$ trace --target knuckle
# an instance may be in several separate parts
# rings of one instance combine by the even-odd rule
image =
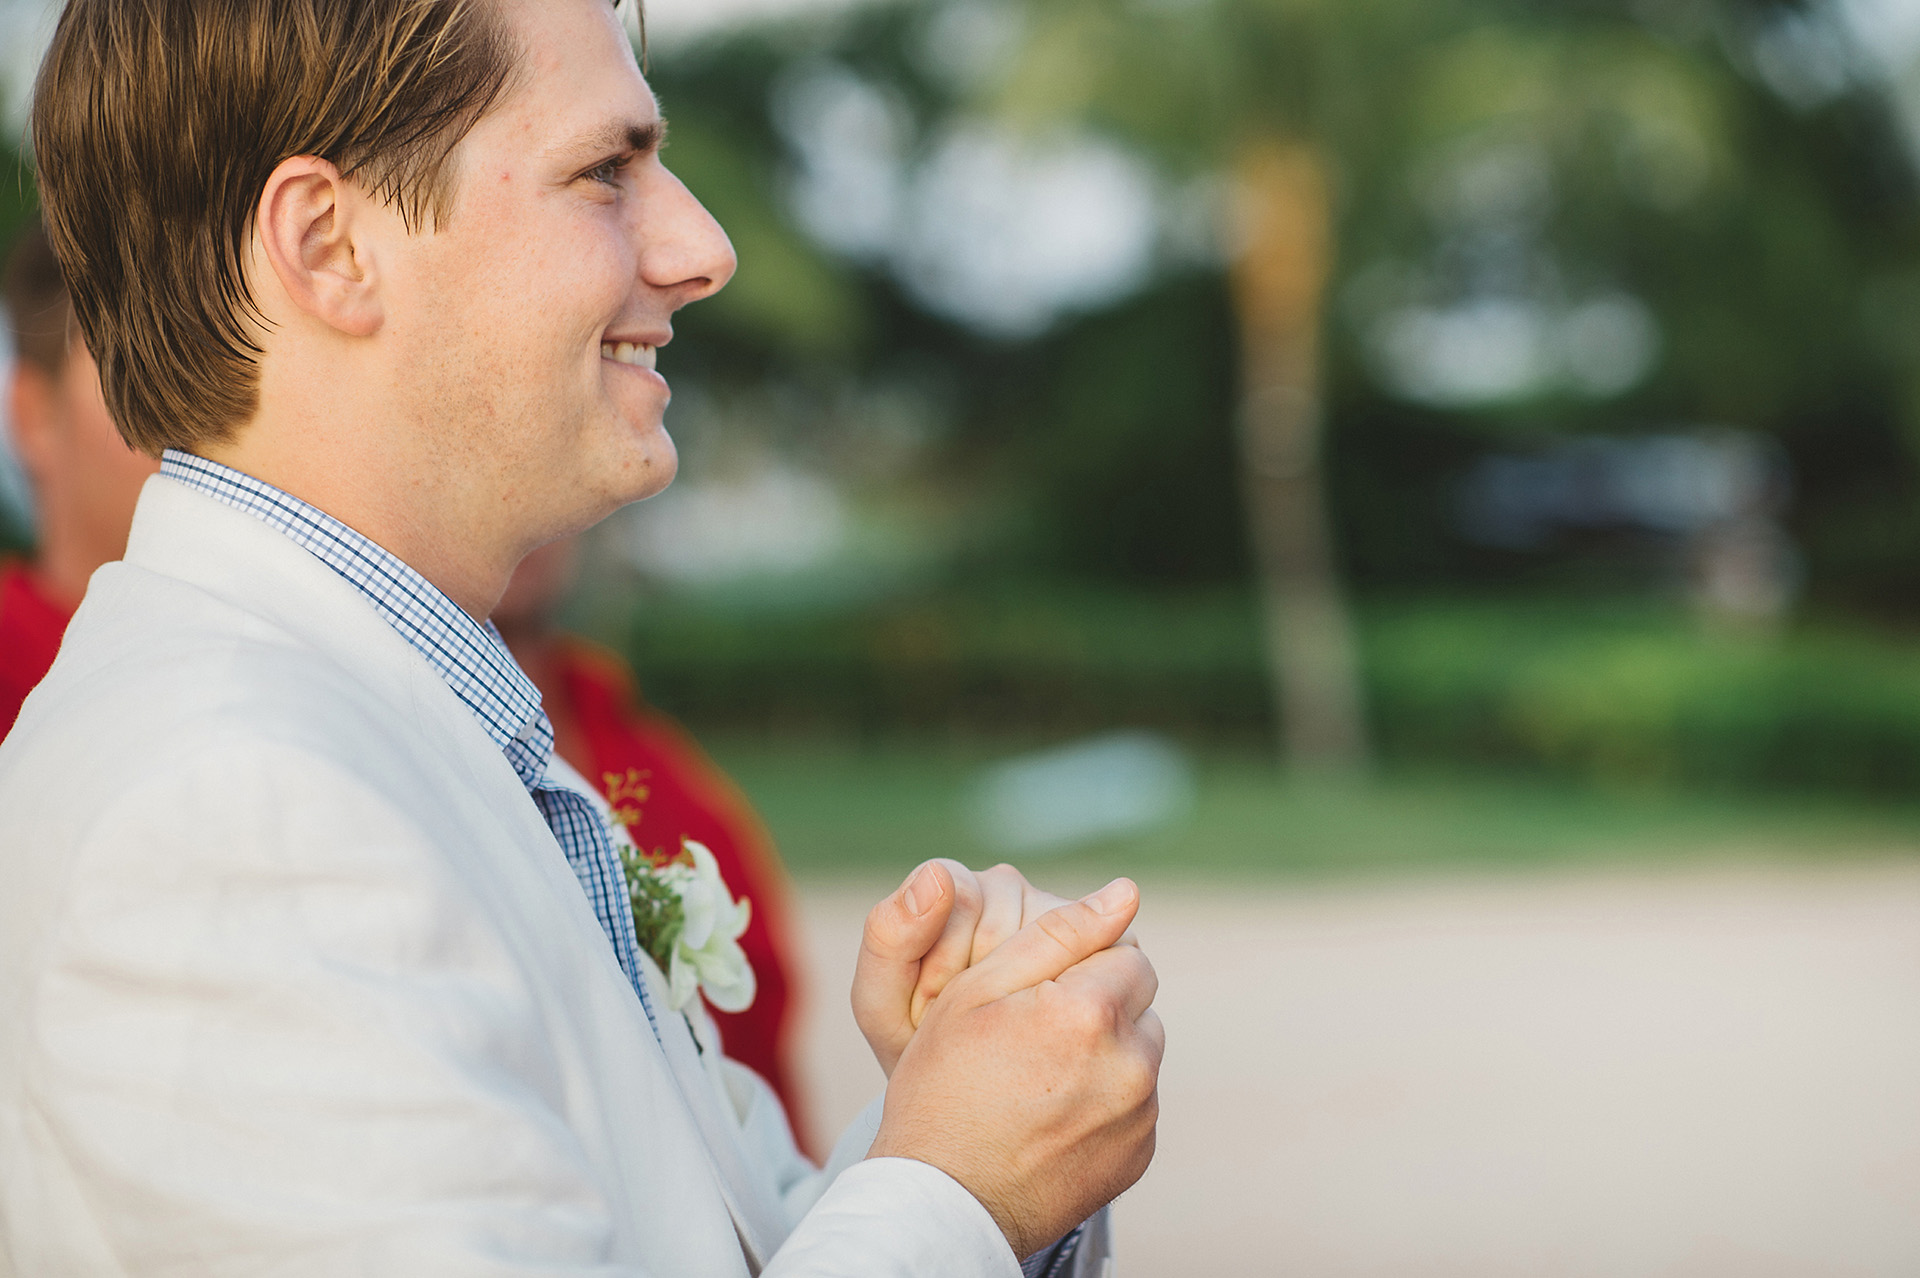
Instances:
[[[1076,952],[1081,948],[1081,940],[1085,931],[1085,921],[1081,914],[1087,912],[1086,907],[1077,904],[1049,911],[1038,920],[1040,930],[1065,949]]]
[[[976,875],[962,867],[954,869],[955,863],[941,863],[948,864],[955,897],[955,914],[975,915],[980,912],[984,898],[983,889]]]
[[[1135,1052],[1128,1054],[1120,1069],[1119,1082],[1124,1094],[1134,1106],[1147,1109],[1157,1118],[1158,1108],[1157,1084],[1159,1071],[1157,1063],[1145,1058],[1143,1054]]]
[[[879,942],[883,945],[895,930],[893,922],[896,911],[893,907],[892,897],[875,905],[868,913],[864,928],[865,936],[871,947],[873,942]]]
[[[925,865],[943,867],[957,885],[963,884],[974,885],[977,875],[960,861],[946,857],[936,857],[928,860]]]
[[[1157,1129],[1149,1128],[1137,1145],[1129,1165],[1131,1176],[1130,1184],[1138,1182],[1148,1169],[1156,1152],[1157,1142]]]
[[[1053,1019],[1058,1026],[1076,1039],[1087,1040],[1097,1039],[1111,1033],[1115,1022],[1114,1010],[1104,1000],[1078,995],[1071,995],[1060,998],[1054,1010]]]
[[[1158,978],[1157,973],[1150,964],[1140,967],[1132,976],[1130,988],[1144,995],[1149,1005],[1158,992]]]

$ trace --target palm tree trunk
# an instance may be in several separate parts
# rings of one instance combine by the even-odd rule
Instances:
[[[1240,426],[1244,488],[1264,605],[1266,653],[1286,764],[1327,772],[1358,772],[1367,764],[1368,746],[1353,626],[1331,544],[1321,468],[1321,332],[1323,301],[1333,253],[1330,182],[1325,163],[1313,147],[1264,142],[1246,149],[1237,168],[1241,249],[1230,272],[1243,349]]]

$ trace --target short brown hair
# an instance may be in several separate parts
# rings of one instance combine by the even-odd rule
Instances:
[[[35,218],[24,228],[9,254],[5,275],[4,296],[14,348],[18,358],[57,378],[65,364],[73,332],[73,310],[60,268],[42,225]]]
[[[255,209],[272,169],[290,156],[316,155],[399,208],[410,225],[447,217],[453,185],[452,151],[504,90],[518,55],[494,0],[68,0],[36,85],[33,116],[35,161],[47,228],[65,271],[75,315],[99,366],[107,406],[129,445],[148,453],[226,439],[258,406],[257,348],[247,322],[258,311],[243,273]]]

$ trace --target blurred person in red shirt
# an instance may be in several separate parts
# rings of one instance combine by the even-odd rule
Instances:
[[[5,274],[5,298],[15,353],[5,403],[13,445],[33,499],[36,548],[31,558],[0,563],[0,738],[10,731],[25,698],[51,667],[66,627],[97,567],[123,557],[138,493],[159,462],[132,450],[120,437],[105,407],[94,361],[78,330],[59,266],[37,220],[14,246]]]
[[[791,1063],[798,971],[789,887],[771,838],[745,798],[683,729],[639,700],[631,673],[616,655],[556,630],[552,618],[574,577],[576,546],[571,539],[539,550],[520,566],[493,617],[517,660],[539,689],[556,734],[556,752],[605,794],[611,776],[624,782],[619,808],[637,848],[675,852],[685,836],[711,849],[731,891],[752,901],[750,925],[739,941],[755,971],[758,991],[744,1013],[713,1012],[730,1056],[761,1074],[776,1089],[803,1142],[813,1137]],[[5,297],[16,354],[7,404],[15,449],[35,503],[36,549],[32,557],[0,564],[0,738],[10,730],[28,693],[47,673],[94,569],[123,556],[140,487],[159,464],[125,445],[106,410],[94,361],[73,321],[70,299],[44,232],[36,221],[17,243],[6,268]]]
[[[639,850],[675,853],[685,837],[710,848],[731,891],[751,901],[750,923],[739,941],[756,974],[757,992],[751,1006],[738,1014],[709,1009],[721,1030],[727,1056],[761,1073],[779,1094],[798,1138],[807,1143],[814,1133],[791,1065],[799,968],[789,885],[770,834],[739,789],[677,722],[644,704],[628,665],[617,654],[559,630],[554,619],[577,574],[578,540],[566,539],[537,550],[519,565],[492,617],[521,668],[537,686],[555,732],[555,752],[610,798],[617,783],[621,795],[614,808]]]

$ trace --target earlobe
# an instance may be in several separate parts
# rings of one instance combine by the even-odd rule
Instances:
[[[256,233],[261,251],[291,306],[344,335],[364,338],[378,331],[384,318],[370,244],[358,242],[356,220],[361,195],[327,161],[306,155],[281,162],[267,180],[257,212]]]

